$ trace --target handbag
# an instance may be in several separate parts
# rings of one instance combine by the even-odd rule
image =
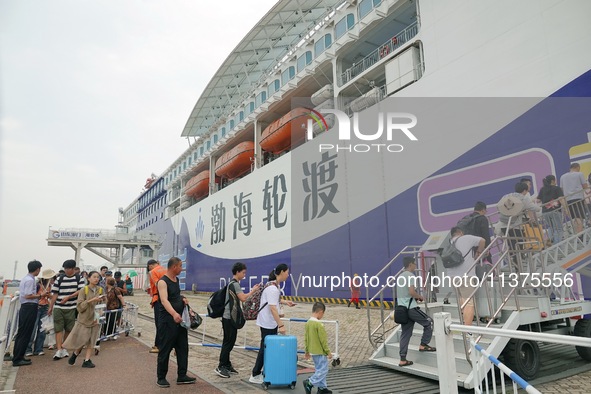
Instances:
[[[198,328],[202,323],[202,319],[200,315],[193,310],[187,305],[188,311],[189,309],[190,323],[190,329],[194,330]]]
[[[198,314],[187,304],[183,309],[181,326],[187,329],[191,329],[193,330],[197,329],[202,322],[202,317]]]
[[[403,305],[397,305],[395,306],[394,315],[394,321],[399,324],[404,324],[408,323],[409,319],[408,310],[409,309],[412,302],[412,298],[410,298],[409,302],[408,307],[407,307]]]

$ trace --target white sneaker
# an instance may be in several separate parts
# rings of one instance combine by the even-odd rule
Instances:
[[[53,360],[58,360],[64,357],[62,355],[64,349],[58,349],[54,355],[53,358]]]
[[[66,358],[70,356],[67,350],[68,349],[62,349],[62,354],[61,358]]]
[[[25,355],[25,357],[33,356],[34,355],[33,352],[26,352]]]
[[[249,381],[251,383],[258,384],[262,384],[263,382],[263,376],[264,375],[260,374],[256,376],[250,376]]]

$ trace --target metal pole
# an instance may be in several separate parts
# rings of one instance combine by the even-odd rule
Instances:
[[[458,394],[456,375],[455,354],[454,349],[453,336],[448,328],[451,323],[451,314],[446,312],[434,313],[434,324],[435,338],[437,345],[437,360],[440,392],[447,394]]]
[[[13,281],[16,280],[16,274],[18,263],[18,259],[16,262],[15,260],[14,266],[13,277],[12,279]]]

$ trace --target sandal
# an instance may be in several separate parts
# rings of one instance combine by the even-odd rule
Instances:
[[[404,367],[409,366],[414,364],[413,361],[406,360],[402,360],[399,364],[399,367]]]
[[[419,352],[435,352],[436,350],[436,348],[434,347],[432,347],[426,344],[421,344],[419,348]]]

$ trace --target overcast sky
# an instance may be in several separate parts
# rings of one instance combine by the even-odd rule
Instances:
[[[60,269],[63,260],[74,257],[73,249],[47,246],[46,240],[49,228],[115,228],[118,207],[125,207],[139,194],[150,173],[161,174],[188,146],[188,142],[179,136],[196,101],[215,72],[234,47],[277,1],[271,0],[241,1],[166,0],[59,0],[45,1],[23,0],[1,0],[0,8],[0,275],[12,279],[15,260],[19,262],[16,276],[18,280],[27,273],[26,266],[31,259],[39,259],[46,268]],[[104,261],[87,251],[82,251],[83,264],[102,265]]]

